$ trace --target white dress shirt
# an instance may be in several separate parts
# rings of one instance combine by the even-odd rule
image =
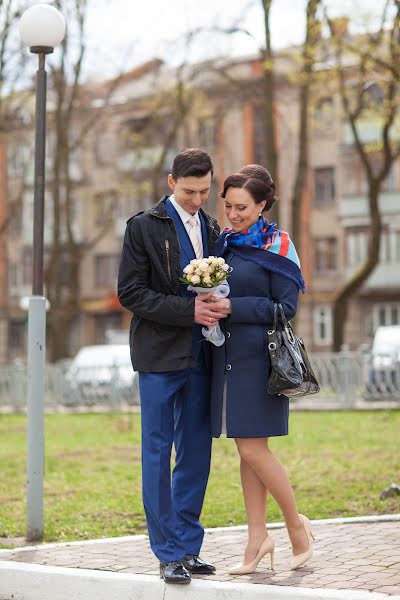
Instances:
[[[198,225],[199,240],[202,251],[202,254],[204,254],[202,235],[201,223],[198,210],[193,216],[185,210],[178,204],[174,198],[174,195],[171,195],[170,198],[172,204],[181,219],[181,220],[184,225],[189,236],[190,236],[190,230],[191,228],[189,223],[189,219],[195,217],[197,221]]]

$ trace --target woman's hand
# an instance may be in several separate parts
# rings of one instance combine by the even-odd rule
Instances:
[[[214,306],[213,297],[210,293],[205,295],[200,295],[196,296],[195,300],[195,304],[194,321],[198,324],[206,326],[214,325],[218,323],[219,319],[224,318],[227,316],[225,311],[220,308],[219,304],[215,305]],[[226,300],[225,303],[226,306]]]
[[[219,298],[213,297],[212,300],[212,310],[221,313],[223,313],[225,317],[231,314],[231,301],[227,298]]]

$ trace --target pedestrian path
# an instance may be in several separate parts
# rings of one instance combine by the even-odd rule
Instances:
[[[271,532],[276,542],[275,571],[270,570],[268,557],[261,563],[254,574],[243,576],[232,576],[227,573],[228,567],[240,561],[246,541],[247,532],[245,527],[222,528],[207,530],[201,556],[218,567],[214,576],[196,576],[196,590],[201,589],[201,581],[208,582],[207,588],[214,582],[224,582],[225,595],[220,598],[240,598],[234,594],[235,584],[247,584],[248,591],[243,598],[251,598],[253,589],[255,598],[261,591],[260,587],[271,590],[273,586],[282,586],[286,589],[290,588],[293,598],[304,596],[303,592],[310,591],[310,598],[350,598],[376,597],[367,593],[372,592],[400,598],[400,515],[367,519],[363,522],[349,519],[312,522],[316,539],[314,557],[308,564],[296,571],[289,570],[291,551],[286,529],[280,526],[271,527]],[[21,572],[33,565],[40,565],[48,569],[58,567],[71,569],[79,577],[79,570],[104,571],[117,574],[133,574],[143,576],[136,581],[153,581],[157,586],[161,585],[158,575],[158,563],[150,551],[147,536],[132,536],[132,537],[48,545],[0,551],[0,600],[9,600],[2,592],[2,572],[9,585],[14,567],[16,580],[21,576]],[[327,595],[327,590],[352,591],[353,595]],[[34,598],[27,589],[25,596],[14,596],[25,600]],[[190,590],[185,585],[186,599]],[[317,590],[326,590],[321,597]],[[49,594],[49,598],[63,597]]]

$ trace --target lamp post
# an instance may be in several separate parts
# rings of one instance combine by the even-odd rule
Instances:
[[[43,296],[44,207],[45,177],[46,107],[46,84],[45,55],[53,52],[55,46],[61,43],[65,34],[65,20],[59,11],[50,5],[36,4],[24,12],[20,20],[19,29],[22,40],[39,59],[36,84],[35,133],[34,209],[33,228],[33,272],[32,295],[29,300],[28,323],[28,385],[27,408],[28,419],[27,466],[27,529],[26,536],[28,541],[37,541],[43,538],[43,486],[44,464],[44,401],[46,300]]]

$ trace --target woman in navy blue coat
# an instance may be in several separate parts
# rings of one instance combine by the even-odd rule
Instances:
[[[268,211],[275,201],[275,187],[269,172],[259,165],[250,165],[225,180],[222,195],[225,205],[225,213],[233,229],[224,230],[216,243],[214,253],[223,256],[232,269],[229,279],[230,295],[226,301],[229,315],[223,325],[225,332],[225,344],[219,347],[213,346],[213,367],[211,404],[213,437],[224,434],[235,439],[240,456],[241,481],[248,520],[248,541],[242,564],[231,569],[231,574],[245,574],[253,572],[265,554],[270,554],[273,567],[274,543],[266,528],[265,519],[267,492],[271,493],[283,511],[293,549],[292,569],[296,569],[312,557],[311,531],[308,519],[298,513],[292,488],[285,470],[268,447],[268,437],[288,435],[288,397],[268,394],[266,389],[270,368],[269,357],[266,344],[267,330],[272,328],[274,302],[281,302],[288,320],[296,314],[299,290],[304,288],[298,257],[289,236],[263,218],[263,212]]]

